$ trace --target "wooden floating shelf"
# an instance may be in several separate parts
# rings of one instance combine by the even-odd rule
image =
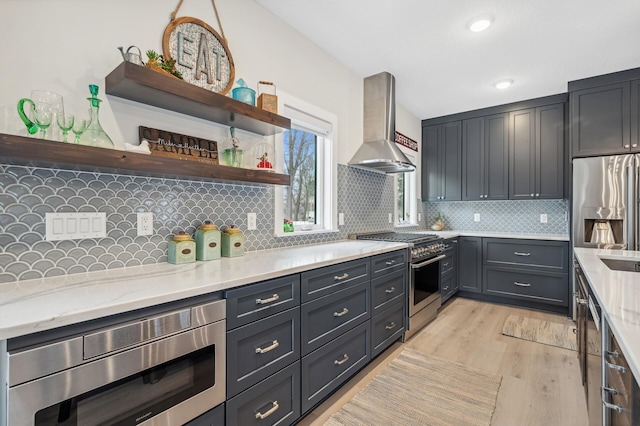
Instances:
[[[234,183],[290,185],[290,176],[266,171],[240,168],[201,162],[162,157],[112,149],[106,149],[0,133],[0,163],[60,169],[76,171],[95,172],[166,178],[211,181],[224,181]]]
[[[291,127],[290,119],[210,91],[156,71],[125,61],[112,71],[105,79],[105,94],[138,102],[233,127],[262,135],[273,135]]]

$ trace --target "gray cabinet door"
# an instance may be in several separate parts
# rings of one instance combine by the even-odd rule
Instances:
[[[442,132],[443,136],[441,142],[440,157],[441,170],[440,174],[441,178],[441,200],[448,201],[457,201],[461,200],[461,193],[462,189],[461,182],[462,130],[462,123],[459,121],[444,124]]]
[[[631,104],[630,111],[630,119],[631,127],[630,136],[631,150],[634,152],[640,152],[640,80],[633,80],[631,83],[631,91],[630,100]]]
[[[564,199],[565,151],[564,144],[565,128],[564,111],[566,107],[563,103],[536,108],[536,154],[535,158],[536,182],[536,199]]]
[[[301,292],[302,302],[306,302],[327,295],[333,294],[337,291],[365,282],[369,283],[370,277],[370,270],[371,264],[369,258],[365,258],[328,266],[301,273]]]
[[[399,270],[407,270],[408,264],[407,266],[408,251],[405,249],[392,252],[376,255],[371,258],[372,275],[372,279]]]
[[[402,269],[380,277],[371,280],[373,315],[377,314],[381,311],[386,309],[391,305],[396,303],[401,300],[405,300],[405,285],[407,274],[407,269]]]
[[[461,237],[458,239],[459,259],[459,286],[461,291],[465,291],[478,293],[482,292],[482,237]]]
[[[572,143],[572,157],[628,153],[631,147],[630,130],[630,95],[631,87],[630,82],[624,82],[570,92],[571,139]]]
[[[508,199],[508,114],[504,113],[485,117],[485,160],[484,164],[485,182],[485,190],[483,199]]]
[[[568,274],[561,274],[542,272],[526,271],[521,269],[484,267],[484,272],[485,294],[517,299],[522,299],[534,302],[564,306],[568,306]]]
[[[509,130],[510,158],[509,167],[510,171],[509,188],[509,199],[531,199],[535,198],[536,189],[535,184],[536,174],[535,170],[536,166],[536,113],[535,108],[522,110],[509,113]]]
[[[485,180],[484,167],[484,117],[474,118],[475,119],[464,120],[462,124],[463,128],[462,139],[462,200],[479,200],[484,194],[484,184]]]
[[[437,126],[424,127],[422,133],[422,169],[421,173],[422,183],[422,201],[438,201],[441,195],[440,154],[439,149],[441,136],[442,126],[436,125]]]
[[[374,357],[383,351],[399,338],[401,337],[405,329],[405,322],[406,316],[403,302],[399,302],[372,318],[371,325],[372,342],[371,357]]]
[[[568,242],[560,241],[553,241],[500,238],[483,238],[483,260],[484,264],[489,266],[520,267],[560,273],[568,273],[569,246]]]

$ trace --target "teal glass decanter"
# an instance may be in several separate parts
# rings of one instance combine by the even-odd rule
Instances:
[[[90,122],[86,129],[81,136],[79,142],[82,145],[114,149],[115,146],[110,138],[103,129],[99,120],[99,106],[102,100],[97,98],[99,87],[96,85],[89,85],[89,89],[92,97],[86,99],[90,102],[90,111],[91,115]]]

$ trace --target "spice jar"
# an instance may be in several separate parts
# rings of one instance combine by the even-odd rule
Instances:
[[[207,220],[198,228],[195,234],[196,248],[196,260],[208,260],[219,259],[221,256],[221,233],[211,221]]]
[[[221,237],[221,243],[222,247],[221,254],[224,257],[231,257],[242,256],[244,253],[244,246],[245,238],[241,230],[233,225],[229,226],[231,227],[227,227]]]
[[[180,233],[174,235],[173,239],[168,243],[168,262],[174,264],[181,264],[195,262],[196,258],[196,244],[194,240],[192,240],[190,236],[183,231],[178,232]]]

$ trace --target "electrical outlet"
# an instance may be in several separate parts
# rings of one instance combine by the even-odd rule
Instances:
[[[339,226],[343,226],[345,224],[344,219],[344,213],[340,212],[338,216],[338,224]]]
[[[391,213],[389,213],[388,217],[388,221],[391,225],[393,222],[393,214]]]
[[[137,212],[137,235],[142,236],[153,235],[153,212]]]
[[[474,213],[474,222],[480,222],[480,214],[478,213]]]
[[[421,213],[418,213],[418,222],[421,222]]]
[[[255,230],[257,229],[257,225],[256,220],[257,222],[256,213],[247,213],[247,230]]]
[[[544,214],[540,214],[540,223],[548,223],[548,215],[543,213]]]

